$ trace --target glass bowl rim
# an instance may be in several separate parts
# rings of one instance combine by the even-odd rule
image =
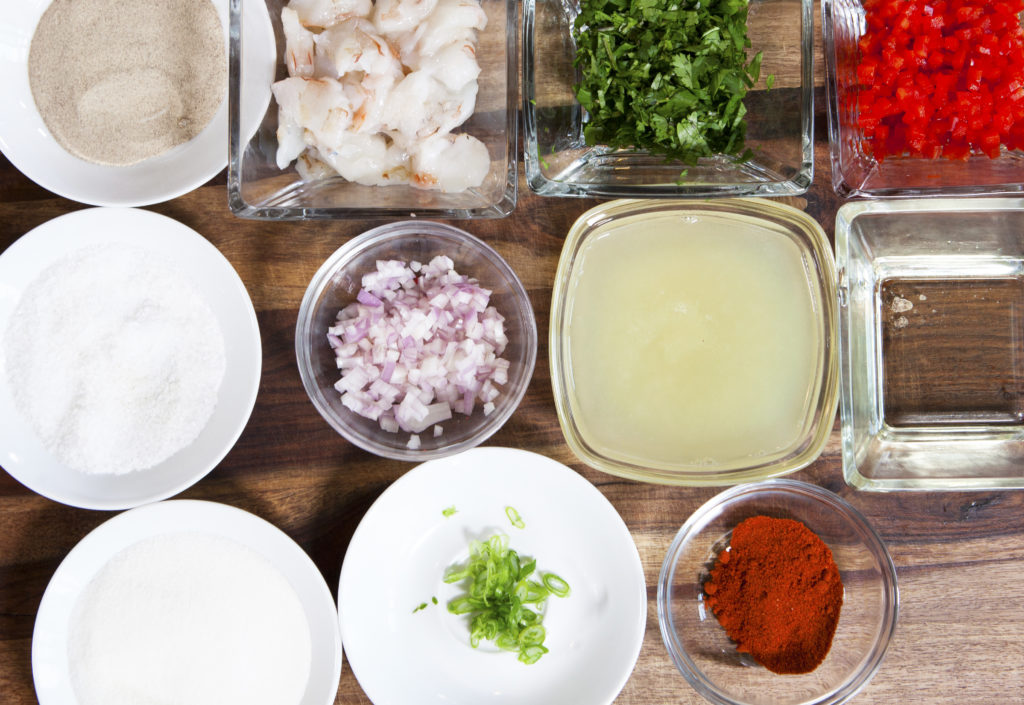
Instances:
[[[418,462],[449,456],[479,445],[488,439],[502,427],[519,406],[529,386],[535,367],[538,343],[536,317],[528,295],[518,275],[497,251],[484,241],[460,228],[444,223],[416,218],[383,224],[356,235],[336,249],[324,262],[311,279],[301,301],[296,321],[294,350],[302,384],[313,406],[335,431],[352,444],[376,455],[391,459]],[[326,289],[333,275],[348,265],[354,257],[374,247],[415,236],[430,240],[443,240],[471,247],[501,273],[516,302],[516,313],[526,322],[522,383],[517,389],[505,389],[508,401],[483,420],[476,432],[461,442],[443,445],[435,449],[416,449],[383,446],[354,431],[339,420],[322,400],[314,378],[310,340],[315,303]]]
[[[869,660],[847,680],[823,694],[804,701],[804,705],[838,705],[851,699],[868,684],[881,665],[897,625],[900,602],[897,573],[890,553],[884,542],[862,513],[838,495],[818,485],[797,480],[776,478],[729,488],[712,497],[688,517],[674,537],[661,566],[657,588],[657,617],[663,642],[673,663],[689,684],[707,700],[718,705],[743,705],[744,701],[735,700],[724,693],[696,667],[686,650],[677,644],[671,611],[671,587],[679,554],[684,544],[700,533],[719,511],[737,500],[768,492],[801,495],[844,517],[847,523],[857,528],[866,545],[879,562],[879,572],[886,598],[881,626],[873,641]]]

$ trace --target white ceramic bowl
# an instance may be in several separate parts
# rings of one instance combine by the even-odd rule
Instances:
[[[61,196],[88,204],[106,206],[141,206],[169,200],[193,190],[218,174],[227,165],[228,139],[228,112],[227,85],[222,103],[209,125],[192,140],[163,154],[128,167],[103,166],[85,161],[70,154],[56,142],[42,121],[31,93],[27,69],[30,44],[40,18],[50,4],[50,0],[19,0],[6,3],[0,11],[0,90],[3,102],[0,112],[0,151],[26,176],[41,186]],[[257,11],[246,13],[242,31],[248,49],[241,72],[247,104],[243,114],[250,119],[241,127],[246,135],[253,135],[268,105],[276,58],[273,29],[265,6],[260,5]],[[229,0],[212,0],[218,11],[225,37],[225,56],[228,50]]]
[[[182,532],[198,533],[235,542],[264,558],[289,582],[305,613],[312,647],[310,673],[305,693],[298,705],[328,705],[335,702],[342,665],[342,648],[333,599],[320,571],[302,548],[274,525],[246,511],[218,503],[192,500],[177,500],[153,504],[116,515],[87,535],[69,552],[50,580],[39,607],[32,636],[32,666],[35,689],[40,705],[79,705],[71,681],[71,665],[69,661],[69,629],[76,602],[89,583],[115,555],[141,541]]]
[[[360,522],[344,557],[338,594],[342,636],[351,670],[373,705],[408,705],[412,703],[444,703],[448,705],[607,705],[613,702],[632,672],[642,644],[647,618],[647,594],[640,556],[625,523],[600,491],[572,469],[541,455],[514,449],[486,447],[423,463],[401,477],[380,496]],[[449,613],[446,604],[466,587],[442,582],[446,567],[467,560],[470,539],[485,539],[496,533],[504,533],[523,561],[534,557],[538,571],[555,573],[570,584],[568,597],[548,597],[543,617],[548,652],[530,666],[517,661],[517,656],[482,640],[477,648],[470,647],[468,618]],[[518,512],[523,528],[513,526],[505,511],[510,506]]]
[[[262,352],[255,312],[244,285],[227,259],[208,241],[193,230],[165,216],[142,210],[99,208],[72,212],[39,226],[15,242],[0,257],[0,339],[4,336],[24,289],[46,268],[75,250],[121,243],[153,253],[184,273],[212,311],[224,337],[226,367],[213,414],[195,441],[154,467],[121,475],[87,474],[66,466],[51,454],[16,407],[1,354],[0,365],[0,465],[18,481],[38,493],[61,503],[85,508],[109,510],[127,508],[173,496],[201,479],[221,461],[241,434],[254,405],[261,372]]]

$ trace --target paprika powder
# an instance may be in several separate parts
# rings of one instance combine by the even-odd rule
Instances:
[[[843,585],[830,549],[818,536],[799,521],[761,516],[745,519],[734,529],[729,547],[719,553],[709,579],[704,585],[705,601],[740,652],[749,653],[759,664],[778,674],[808,673],[821,664],[830,649],[843,601]]]

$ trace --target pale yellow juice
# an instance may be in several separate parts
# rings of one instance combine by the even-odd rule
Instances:
[[[685,217],[674,213],[620,220],[590,237],[580,254],[572,308],[568,315],[569,354],[571,359],[570,405],[584,438],[603,454],[624,461],[720,466],[752,457],[768,457],[788,451],[800,440],[819,374],[816,368],[820,335],[808,275],[799,247],[784,233],[754,222],[719,221],[715,216]]]

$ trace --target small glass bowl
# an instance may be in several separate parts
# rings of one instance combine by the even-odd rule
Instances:
[[[531,190],[541,195],[584,197],[685,197],[762,195],[769,196],[802,194],[813,180],[813,0],[750,0],[747,25],[752,47],[747,56],[763,51],[760,82],[745,97],[747,132],[746,144],[755,154],[745,163],[725,155],[702,159],[695,167],[638,150],[586,145],[583,137],[584,113],[572,90],[581,77],[574,65],[575,47],[571,31],[580,6],[576,0],[525,0],[524,5],[523,74],[526,178]],[[773,88],[767,89],[767,76],[774,76]]]
[[[847,203],[838,210],[835,233],[839,289],[842,457],[845,480],[853,487],[872,490],[1024,488],[1024,198],[965,198],[961,199],[909,199]]]
[[[475,111],[468,121],[454,131],[467,133],[483,141],[491,155],[491,168],[480,187],[459,193],[444,193],[401,185],[377,187],[360,185],[336,176],[313,181],[303,181],[292,165],[282,171],[276,165],[278,108],[276,101],[262,104],[256,116],[248,96],[254,89],[243,80],[240,65],[254,63],[253,52],[276,66],[276,81],[288,77],[284,61],[284,38],[280,17],[283,0],[230,0],[231,30],[229,76],[229,133],[228,198],[231,210],[239,217],[269,220],[406,217],[419,216],[449,219],[491,218],[507,216],[515,208],[517,189],[518,98],[517,81],[517,3],[511,0],[480,0],[489,21],[479,35],[476,55],[481,68]],[[245,14],[265,10],[252,4],[264,2],[272,20],[276,47],[250,46],[241,42],[239,30]],[[259,124],[254,136],[241,134],[242,124]]]
[[[536,363],[537,331],[533,310],[523,285],[508,264],[490,246],[466,232],[448,225],[428,221],[410,220],[383,225],[356,236],[333,253],[314,275],[301,302],[296,326],[295,343],[297,362],[304,387],[317,410],[338,433],[357,446],[382,457],[419,462],[450,455],[478,445],[496,432],[512,414],[524,396]],[[341,394],[334,387],[340,376],[326,333],[341,309],[356,300],[363,274],[374,271],[377,260],[393,259],[426,263],[439,254],[449,256],[457,273],[476,278],[481,286],[492,291],[490,302],[503,317],[508,343],[502,356],[510,361],[507,380],[491,414],[485,415],[479,403],[470,416],[455,412],[450,420],[442,422],[443,434],[435,438],[429,429],[420,434],[421,447],[408,449],[409,433],[393,433],[382,430],[378,423],[356,414],[341,404]]]
[[[549,346],[552,386],[559,421],[568,446],[582,461],[598,470],[635,480],[665,484],[718,486],[765,479],[801,469],[818,457],[831,432],[838,398],[835,266],[827,238],[818,223],[799,210],[767,199],[660,200],[655,199],[609,201],[580,215],[566,237],[553,286]],[[657,452],[648,440],[641,451],[634,440],[647,434],[646,422],[633,422],[653,404],[646,400],[632,412],[624,410],[623,396],[594,391],[615,386],[586,383],[596,378],[591,350],[613,346],[633,323],[617,312],[601,316],[604,321],[616,321],[614,330],[599,330],[586,301],[594,291],[611,292],[637,310],[651,311],[652,328],[636,331],[635,348],[658,349],[650,354],[616,353],[616,369],[609,372],[622,378],[636,373],[636,387],[664,396],[667,406],[651,419],[653,424],[667,418],[680,425],[683,413],[710,426],[704,435],[718,437],[717,448],[688,440],[683,448],[669,438]],[[719,242],[724,252],[675,252],[661,259],[673,270],[655,278],[633,266],[618,281],[594,272],[596,263],[609,261],[600,251],[615,252],[610,262],[625,263],[629,252],[674,245],[672,238],[653,243],[645,236],[661,227],[686,242]],[[795,360],[800,356],[805,365],[789,364],[783,388],[792,422],[784,431],[772,430],[776,415],[766,404],[755,412],[736,399],[736,379],[748,379],[740,391],[762,390],[745,401],[776,399],[765,387],[784,374],[765,360]],[[733,409],[696,409],[687,390],[696,385],[711,399],[733,399]],[[756,288],[779,283],[799,281],[799,293],[776,298]],[[657,364],[666,370],[691,370],[671,383],[665,374],[652,386],[644,375]],[[739,312],[761,307],[762,319],[741,322],[718,303],[719,296]],[[702,276],[713,271],[711,278],[683,291],[670,288],[682,276]],[[729,352],[730,363],[716,366],[713,346]],[[751,340],[729,331],[746,330],[749,324],[761,335]],[[663,290],[637,293],[642,277]],[[672,337],[680,326],[695,335],[679,342]],[[679,272],[697,256],[702,263],[686,275]],[[759,252],[760,263],[734,253]],[[791,272],[790,278],[769,274],[774,271]],[[755,377],[752,368],[772,368]],[[577,315],[588,324],[573,325]]]
[[[1024,192],[1024,151],[1003,149],[997,160],[984,155],[973,155],[965,161],[920,158],[907,156],[889,157],[879,163],[865,148],[863,132],[856,125],[858,114],[856,89],[858,84],[856,69],[859,55],[858,40],[865,29],[864,10],[861,0],[822,0],[824,51],[826,63],[827,112],[833,188],[842,197],[893,197],[975,195]]]
[[[861,514],[838,496],[817,486],[790,480],[771,480],[727,489],[704,504],[684,523],[669,548],[660,573],[657,594],[658,618],[663,640],[675,665],[693,688],[707,700],[718,705],[833,705],[848,701],[865,686],[879,668],[896,625],[899,600],[895,568],[883,542]],[[728,546],[732,530],[743,520],[758,514],[800,521],[830,546],[844,586],[843,604],[831,648],[823,663],[811,673],[800,675],[778,675],[757,664],[748,654],[740,654],[704,601],[703,588],[718,553]]]

